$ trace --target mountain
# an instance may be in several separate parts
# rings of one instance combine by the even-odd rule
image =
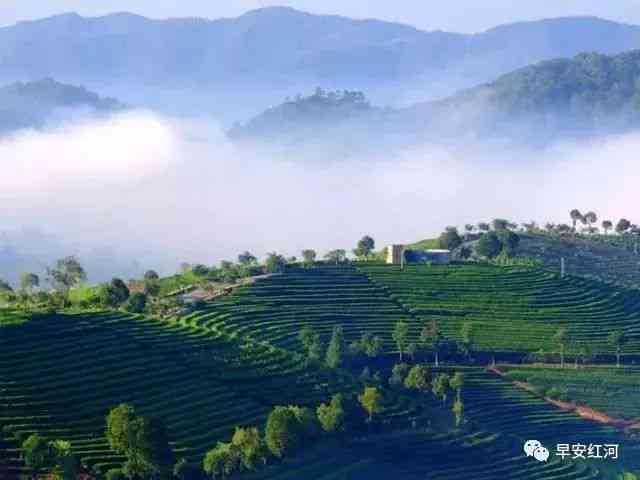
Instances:
[[[494,81],[459,93],[443,100],[417,104],[407,108],[386,110],[370,107],[354,121],[353,115],[334,116],[321,115],[316,110],[311,117],[307,110],[290,107],[296,103],[286,102],[261,114],[231,132],[235,139],[249,139],[288,140],[297,125],[302,125],[316,137],[324,131],[340,128],[365,128],[371,133],[401,135],[420,139],[453,136],[473,132],[484,135],[528,136],[589,135],[640,127],[640,49],[613,56],[594,53],[580,54],[571,59],[559,59],[544,61],[504,75]],[[330,109],[328,102],[316,102],[316,109]],[[314,100],[313,96],[303,100],[308,103]]]
[[[63,84],[49,78],[33,82],[18,82],[0,88],[0,133],[5,133],[23,128],[35,128],[44,126],[55,114],[66,111],[80,109],[100,113],[104,113],[124,108],[116,99],[104,98],[84,88]]]
[[[495,78],[500,74],[541,60],[574,55],[585,50],[611,54],[640,47],[640,27],[588,17],[563,18],[505,25],[482,33],[469,35],[437,31],[425,32],[409,26],[375,20],[355,20],[339,16],[313,15],[282,6],[251,11],[237,18],[209,20],[195,18],[154,20],[126,13],[90,18],[67,14],[0,28],[0,69],[5,79],[35,79],[49,76],[73,82],[118,83],[132,88],[136,85],[171,87],[200,85],[221,87],[215,93],[256,85],[265,90],[280,91],[292,86],[310,89],[320,84],[330,88],[377,88],[384,84],[399,86],[415,85],[421,98],[431,98]]]

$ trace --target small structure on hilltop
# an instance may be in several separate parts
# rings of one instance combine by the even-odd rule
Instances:
[[[429,263],[439,265],[448,265],[451,261],[451,251],[444,249],[438,249],[416,250],[408,249],[403,245],[391,245],[387,247],[386,256],[386,263],[389,264],[400,265],[404,262],[409,263]]]

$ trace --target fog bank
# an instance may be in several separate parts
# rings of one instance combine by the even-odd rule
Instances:
[[[0,230],[12,233],[0,238],[0,249],[12,244],[16,258],[26,241],[15,233],[26,227],[54,236],[59,248],[37,254],[43,264],[66,249],[91,263],[90,276],[94,281],[118,274],[124,276],[153,267],[165,273],[174,272],[181,261],[213,264],[248,249],[260,257],[273,250],[295,256],[304,248],[314,248],[322,253],[335,248],[351,249],[363,234],[373,235],[379,247],[392,242],[405,243],[436,235],[447,225],[462,225],[504,216],[516,221],[567,222],[569,209],[595,210],[601,218],[635,217],[633,183],[640,172],[634,157],[640,146],[640,134],[627,134],[579,144],[574,142],[556,143],[543,149],[476,140],[448,146],[423,145],[416,148],[387,152],[383,159],[362,157],[343,162],[310,160],[304,148],[292,156],[265,149],[247,149],[232,145],[213,120],[207,118],[177,119],[148,112],[133,112],[102,120],[64,126],[44,132],[24,131],[0,141]],[[19,260],[10,265],[5,256],[0,269],[0,278],[14,275],[22,267]],[[101,251],[102,262],[90,261]]]

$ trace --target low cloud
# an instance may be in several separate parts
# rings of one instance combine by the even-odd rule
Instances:
[[[54,235],[74,253],[89,256],[99,248],[118,258],[136,259],[139,272],[152,266],[169,274],[182,261],[214,263],[248,249],[259,256],[273,250],[297,256],[302,248],[314,248],[322,252],[335,248],[351,248],[362,234],[372,234],[380,246],[392,242],[409,242],[436,235],[446,226],[506,217],[518,221],[567,221],[570,208],[597,211],[601,217],[633,216],[634,182],[640,172],[634,155],[640,148],[640,134],[629,134],[585,142],[557,143],[541,149],[473,140],[463,145],[427,146],[389,152],[384,159],[363,157],[340,162],[309,160],[304,149],[288,155],[268,149],[243,149],[231,144],[212,119],[176,119],[140,112],[43,132],[23,132],[0,142],[0,215],[9,231],[31,226]],[[101,271],[90,272],[95,280],[120,273],[103,260]]]

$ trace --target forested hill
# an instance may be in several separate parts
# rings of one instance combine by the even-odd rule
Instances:
[[[0,88],[0,134],[23,128],[35,128],[44,125],[56,111],[74,109],[83,109],[95,112],[109,112],[124,108],[116,99],[104,98],[82,87],[73,86],[60,83],[52,79],[45,79],[26,83],[20,82],[11,84]]]
[[[403,109],[382,109],[370,107],[355,109],[360,115],[350,127],[364,127],[383,138],[387,135],[404,135],[410,140],[460,135],[460,131],[523,136],[574,134],[595,134],[640,126],[640,49],[613,56],[585,52],[570,59],[549,60],[505,74],[492,82],[465,91],[441,101],[422,103]],[[314,126],[313,134],[316,138],[325,129],[333,128],[338,121],[354,120],[353,109],[345,110],[337,108],[329,101],[321,101],[317,95],[294,102],[287,102],[256,117],[233,133],[241,132],[244,137],[290,138],[293,126]],[[376,141],[374,134],[370,140]]]

